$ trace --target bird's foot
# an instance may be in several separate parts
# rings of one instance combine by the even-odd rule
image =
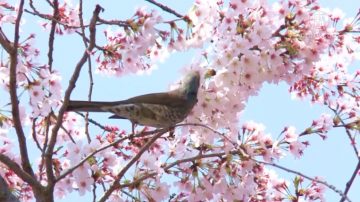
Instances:
[[[172,140],[174,140],[175,136],[174,134],[175,130],[175,127],[170,127],[169,130],[169,134],[167,138],[167,139]]]

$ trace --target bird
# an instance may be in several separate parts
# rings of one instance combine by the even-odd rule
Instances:
[[[114,114],[108,118],[117,119],[127,119],[131,121],[132,125],[132,132],[134,132],[134,127],[136,124],[158,128],[171,128],[185,119],[191,111],[198,101],[197,98],[198,91],[200,84],[200,73],[197,71],[190,71],[181,81],[180,86],[176,89],[167,92],[153,93],[136,96],[125,100],[117,101],[90,101],[70,100],[68,105],[65,111],[88,112],[110,112]]]

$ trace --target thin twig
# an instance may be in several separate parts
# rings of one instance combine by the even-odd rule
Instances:
[[[252,160],[254,161],[262,164],[267,165],[278,168],[287,172],[295,174],[309,180],[317,183],[322,184],[340,195],[341,197],[345,197],[346,200],[350,202],[352,201],[340,190],[335,187],[336,186],[331,185],[325,181],[324,181],[310,177],[300,172],[287,168],[271,162],[266,162],[253,159]]]
[[[252,160],[258,163],[266,165],[275,167],[288,172],[298,175],[311,181],[325,185],[327,187],[337,193],[341,196],[345,198],[343,199],[351,202],[351,201],[342,191],[338,189],[334,186],[324,181],[307,176],[297,171],[292,170],[276,164],[274,163],[265,162],[249,158],[249,160]],[[200,154],[193,157],[186,158],[184,159],[178,160],[167,165],[163,166],[163,169],[166,173],[171,168],[175,166],[179,165],[183,163],[192,162],[199,159],[218,157],[220,158],[224,158],[227,153],[223,152],[218,152],[220,153],[204,154]],[[121,189],[135,185],[149,178],[156,176],[159,173],[155,172],[151,172],[139,178],[132,182],[119,185],[118,188]],[[238,150],[234,150],[229,152],[229,153],[234,154],[238,154],[239,152]]]
[[[344,128],[347,135],[350,140],[352,146],[355,154],[358,160],[360,161],[360,158],[358,149],[357,149],[355,144],[353,144],[354,141],[350,131],[346,126]],[[339,119],[342,124],[343,125],[347,125],[344,121],[340,116],[338,112],[334,109],[329,106],[328,107]]]
[[[360,168],[360,161],[358,161],[358,163],[350,179],[346,184],[346,186],[344,192],[344,196],[341,197],[343,198],[341,198],[340,202],[344,202],[347,198],[346,198],[349,191],[355,179],[359,172]]]
[[[51,72],[52,68],[53,60],[54,44],[55,38],[55,32],[57,24],[57,21],[59,21],[59,12],[58,1],[56,0],[54,0],[53,15],[53,19],[51,22],[51,29],[50,29],[48,45],[49,46],[48,55],[48,64],[50,72]]]
[[[113,131],[100,124],[100,123],[94,120],[95,119],[88,118],[88,121],[98,127],[105,131],[109,132],[113,132]],[[85,117],[87,116],[79,112],[74,112],[77,114],[83,117],[83,118],[87,118]]]
[[[83,2],[84,1],[80,0],[79,5],[79,18],[81,30],[81,34],[82,38],[85,48],[89,47],[88,46],[87,39],[85,35],[85,31],[83,19]],[[91,101],[93,85],[92,68],[91,62],[91,58],[89,56],[88,61],[88,68],[90,84],[88,96],[88,101]],[[85,133],[89,144],[91,141],[91,139],[89,131],[89,120],[88,122],[89,113],[87,112],[85,116]]]
[[[184,159],[178,160],[162,167],[165,172],[168,172],[171,168],[181,164],[183,163],[192,162],[196,160],[216,157],[222,158],[227,154],[224,152],[219,152],[221,153],[203,154],[199,154],[195,156]],[[126,187],[130,187],[141,182],[146,179],[156,176],[159,173],[155,172],[150,172],[152,173],[147,173],[147,174],[139,178],[138,177],[135,181],[128,183],[130,182],[124,183],[126,184],[119,185],[119,189],[122,189]],[[233,154],[238,153],[238,151],[237,151],[232,151],[234,152],[229,152]]]
[[[36,124],[36,118],[34,118],[32,125],[32,136],[36,144],[36,145],[40,151],[43,151],[40,145],[40,144],[37,139],[36,130],[36,126],[35,128]]]
[[[96,193],[96,187],[97,189],[95,177],[93,177],[94,180],[92,192],[93,194],[93,202],[96,202],[96,196],[97,198]]]
[[[169,7],[162,4],[154,0],[144,0],[146,1],[153,4],[157,6],[163,10],[174,15],[179,18],[183,18],[183,15],[180,14],[174,10]]]
[[[229,139],[225,134],[218,131],[204,124],[198,123],[183,123],[185,124],[180,124],[176,125],[177,127],[182,126],[199,126],[205,128],[222,137],[234,146],[237,147],[238,145],[237,143]]]
[[[53,6],[53,14],[49,36],[48,45],[48,55],[47,53],[48,59],[48,65],[50,73],[52,71],[53,59],[54,48],[55,36],[55,32],[57,24],[57,21],[59,21],[59,5],[58,0],[54,0]],[[46,122],[45,139],[42,152],[42,164],[43,164],[45,157],[44,153],[46,150],[50,129],[51,117],[51,113],[45,118]],[[35,11],[33,12],[38,12],[33,4],[32,0],[30,2],[30,7]],[[41,169],[43,168],[43,165],[40,165]],[[49,92],[49,95],[51,95],[51,92]]]
[[[89,159],[93,157],[96,154],[100,152],[116,145],[128,139],[142,136],[142,133],[141,133],[134,135],[130,135],[117,140],[113,142],[94,151],[88,155],[83,159],[76,165],[71,168],[70,168],[60,175],[56,180],[56,182],[59,181],[64,178],[69,174],[79,167]],[[167,132],[167,129],[159,129],[161,130],[148,131],[153,134],[158,133],[163,133]]]
[[[86,36],[82,34],[82,32],[76,30],[75,33],[76,33],[82,37],[82,38],[86,40],[86,42],[89,42],[90,41]],[[106,51],[106,49],[104,49],[104,48],[100,46],[95,43],[95,48],[97,48],[97,49],[102,51]]]
[[[102,24],[111,25],[116,25],[122,27],[128,27],[129,25],[126,21],[116,20],[107,20],[100,18],[99,18],[98,22]]]

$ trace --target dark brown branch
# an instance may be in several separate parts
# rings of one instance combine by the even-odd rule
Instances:
[[[59,19],[59,11],[58,4],[59,4],[57,0],[54,0],[53,6],[54,4],[53,11],[53,19],[51,23],[51,27],[49,37],[49,41],[48,60],[48,64],[50,72],[52,69],[53,59],[54,45],[55,37],[55,32],[57,24],[57,22]]]
[[[24,171],[20,166],[11,159],[5,155],[1,154],[0,155],[0,162],[1,162],[5,165],[11,170],[20,178],[25,182],[29,184],[30,186],[34,188],[39,189],[41,188],[41,184],[32,176]]]
[[[88,48],[84,52],[82,57],[77,64],[70,80],[68,88],[66,90],[62,107],[60,108],[58,118],[54,127],[53,127],[48,147],[45,156],[45,163],[47,174],[48,182],[48,186],[53,187],[56,180],[55,179],[54,174],[52,168],[52,157],[57,138],[58,132],[62,124],[63,119],[66,108],[68,105],[71,94],[76,85],[77,80],[80,74],[81,69],[87,60],[95,44],[96,34],[96,24],[99,14],[103,9],[98,4],[93,13],[92,19],[91,19],[89,28],[90,30],[90,40]]]
[[[163,10],[174,15],[179,18],[183,18],[183,15],[180,14],[174,10],[169,7],[157,2],[158,1],[152,0],[144,0],[146,1],[157,6]]]
[[[126,165],[117,175],[113,183],[100,199],[99,202],[105,202],[115,190],[119,188],[120,184],[120,181],[125,174],[131,167],[135,162],[139,160],[139,159],[145,151],[147,151],[153,143],[165,133],[166,132],[159,132],[158,134],[153,136],[141,149]]]
[[[17,50],[18,50],[19,41],[20,23],[23,12],[24,0],[21,0],[19,5],[17,19],[16,17],[15,27],[14,40],[13,45],[10,52],[10,72],[9,89],[12,109],[12,116],[14,127],[15,128],[18,140],[21,159],[21,165],[25,172],[34,177],[34,173],[31,166],[28,154],[26,142],[26,138],[23,130],[20,118],[19,107],[19,101],[17,95],[17,74],[16,76],[18,62],[17,58],[18,54]]]
[[[13,48],[11,42],[9,40],[6,36],[4,32],[2,30],[0,26],[0,42],[1,46],[7,51],[5,52],[11,53]]]

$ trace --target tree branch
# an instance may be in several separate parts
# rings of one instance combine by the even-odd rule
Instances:
[[[328,107],[339,119],[343,126],[344,125],[345,127],[344,128],[347,135],[350,140],[352,146],[355,154],[356,155],[358,160],[360,161],[359,151],[357,149],[355,144],[353,144],[354,141],[350,131],[346,126],[347,124],[344,121],[340,116],[338,112],[334,109],[329,106]]]
[[[86,157],[78,163],[78,164],[67,170],[56,179],[56,182],[59,181],[64,178],[71,173],[76,169],[82,165],[83,163],[87,162],[87,160],[91,158],[96,154],[104,150],[114,146],[128,139],[133,138],[142,137],[145,135],[142,133],[141,133],[134,135],[130,135],[126,137],[122,138],[107,145],[102,147],[99,149],[91,153]],[[164,133],[168,131],[168,129],[162,129],[158,130],[150,131],[146,134]]]
[[[350,179],[346,184],[346,186],[344,192],[344,197],[343,195],[340,201],[341,202],[345,202],[343,201],[347,200],[347,195],[355,179],[359,172],[360,168],[360,161],[358,161],[358,163]]]
[[[100,18],[99,17],[99,21],[101,24],[112,25],[116,25],[122,27],[128,27],[129,25],[126,21],[116,20],[107,20]]]
[[[311,181],[313,181],[317,183],[322,184],[340,195],[341,197],[345,197],[346,200],[350,202],[352,201],[340,190],[335,187],[336,186],[331,185],[325,181],[319,180],[320,179],[315,179],[306,175],[303,174],[303,173],[296,171],[290,169],[276,164],[271,162],[266,162],[253,159],[252,160],[254,161],[262,164],[267,165],[278,168],[287,172],[295,174]]]
[[[311,181],[325,185],[327,187],[337,193],[344,198],[344,200],[351,202],[351,200],[341,191],[334,186],[324,181],[307,176],[297,171],[292,170],[276,164],[274,163],[270,163],[257,160],[253,159],[248,159],[251,160],[261,164],[272,166],[291,173],[298,175],[307,179]],[[196,155],[196,156],[178,160],[169,164],[165,166],[163,166],[163,168],[165,172],[169,170],[171,168],[180,164],[188,162],[192,162],[199,159],[210,158],[216,157],[223,158],[223,157],[228,154],[224,152],[218,152],[220,153],[202,154]],[[130,183],[123,184],[118,186],[117,188],[122,189],[122,188],[131,187],[131,186],[139,183],[149,178],[156,176],[159,173],[155,172],[151,172],[141,177]],[[238,149],[233,151],[229,152],[234,155],[239,153]]]
[[[17,60],[18,54],[18,47],[19,41],[20,23],[23,11],[24,1],[25,0],[21,0],[19,5],[17,19],[16,17],[15,28],[14,41],[10,51],[10,69],[9,90],[12,110],[12,116],[14,127],[15,128],[18,140],[21,159],[21,165],[25,172],[34,177],[34,173],[31,167],[29,158],[27,150],[26,138],[23,130],[20,118],[19,107],[19,101],[17,95],[17,72],[18,58]]]
[[[28,183],[31,187],[39,189],[41,188],[41,184],[32,176],[23,170],[22,170],[20,166],[11,159],[5,155],[1,154],[0,155],[0,162],[1,162],[5,165],[11,170],[20,178],[25,182]]]
[[[11,53],[13,48],[11,43],[8,39],[5,34],[2,30],[0,26],[0,43],[2,47],[7,51],[5,52]]]
[[[174,10],[170,8],[169,7],[157,2],[158,1],[152,0],[144,0],[146,1],[157,6],[163,10],[174,15],[179,18],[183,18],[183,15],[180,14]]]
[[[166,132],[159,132],[158,134],[153,136],[141,149],[128,163],[118,174],[115,179],[113,183],[109,188],[104,194],[99,201],[100,202],[105,202],[113,192],[114,191],[119,188],[120,184],[119,183],[121,179],[134,163],[139,160],[139,159],[145,151],[147,151],[153,143],[165,133]]]
[[[83,2],[84,1],[80,0],[79,5],[79,17],[81,29],[81,34],[83,41],[85,47],[87,48],[88,46],[87,39],[85,35],[85,32],[83,18]],[[92,73],[92,65],[90,57],[88,59],[88,66],[89,84],[88,101],[91,101],[93,86],[94,85]],[[92,142],[91,141],[91,139],[89,131],[89,113],[87,112],[85,116],[85,133],[87,137],[88,143]]]
[[[54,7],[53,15],[53,19],[51,23],[51,27],[49,37],[49,41],[48,60],[48,64],[50,72],[52,70],[53,58],[54,47],[55,35],[55,31],[57,23],[57,22],[59,19],[59,15],[58,0],[54,0],[53,9]]]

